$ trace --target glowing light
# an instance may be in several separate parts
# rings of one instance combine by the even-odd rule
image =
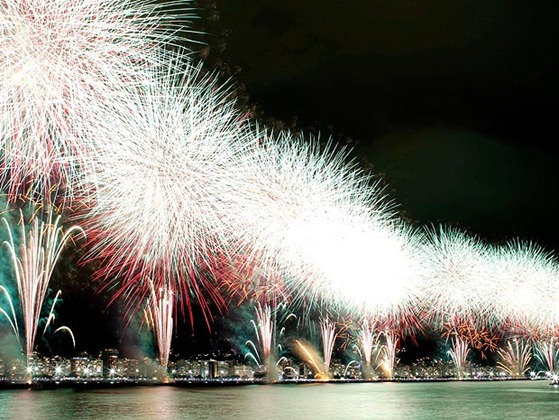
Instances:
[[[328,372],[324,372],[324,363],[321,359],[318,353],[312,346],[307,343],[304,343],[300,340],[295,340],[294,352],[298,355],[298,357],[310,366],[315,378],[319,380],[328,380]]]

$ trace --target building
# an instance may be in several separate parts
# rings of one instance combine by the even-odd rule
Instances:
[[[101,352],[99,357],[102,362],[102,374],[104,378],[110,377],[115,375],[118,369],[119,353],[118,349],[106,349]]]
[[[103,363],[100,359],[94,359],[88,353],[82,352],[77,356],[73,357],[71,362],[72,368],[72,376],[79,378],[98,378],[102,377],[102,373]]]

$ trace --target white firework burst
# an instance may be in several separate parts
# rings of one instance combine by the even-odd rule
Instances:
[[[264,137],[264,143],[259,151],[254,153],[257,164],[253,179],[249,184],[252,191],[244,198],[251,202],[240,206],[248,211],[245,228],[240,229],[239,241],[246,245],[245,252],[250,262],[259,266],[261,275],[265,277],[273,273],[281,273],[282,280],[298,295],[311,301],[317,299],[327,300],[338,292],[350,290],[343,283],[354,281],[348,273],[356,259],[351,253],[359,251],[360,244],[350,242],[364,236],[367,227],[387,226],[394,217],[393,205],[386,198],[382,188],[350,162],[348,150],[338,150],[328,143],[322,151],[318,139],[307,139],[287,133],[280,133],[279,138],[274,140]],[[361,267],[367,264],[362,260]]]
[[[555,300],[558,281],[557,262],[553,254],[545,250],[540,246],[532,242],[517,240],[512,240],[496,248],[491,256],[492,283],[493,312],[501,319],[502,323],[513,328],[521,330],[524,334],[544,333],[555,328],[558,322]]]
[[[441,226],[438,230],[433,229],[427,231],[427,241],[422,251],[426,269],[426,277],[425,288],[423,292],[427,306],[437,322],[453,322],[467,319],[473,321],[478,320],[486,314],[488,304],[492,299],[488,260],[490,248],[478,238],[458,229]]]
[[[149,69],[163,65],[166,60],[163,52],[166,45],[173,42],[176,29],[171,22],[179,13],[164,15],[163,6],[179,8],[179,2],[116,0],[12,0],[0,2],[0,143],[1,185],[12,197],[26,195],[37,200],[52,200],[53,190],[57,188],[70,199],[81,167],[96,159],[91,152],[91,141],[100,139],[96,135],[96,116],[89,111],[99,103],[110,104],[123,89],[134,89],[145,82]],[[189,11],[182,6],[185,17]]]
[[[147,86],[144,95],[132,94],[127,102],[109,117],[103,109],[98,112],[104,117],[102,135],[110,146],[98,150],[99,157],[88,181],[95,193],[85,218],[93,243],[91,257],[104,259],[103,275],[120,277],[127,284],[132,284],[138,274],[152,278],[156,288],[168,281],[178,281],[176,288],[186,300],[191,293],[201,298],[202,289],[211,294],[213,289],[207,282],[205,287],[201,271],[212,266],[213,259],[229,253],[229,232],[237,214],[234,204],[239,192],[245,189],[242,161],[247,153],[250,135],[247,125],[224,90],[217,87],[214,76],[202,76],[200,66],[187,68],[185,79],[161,78],[162,84]]]

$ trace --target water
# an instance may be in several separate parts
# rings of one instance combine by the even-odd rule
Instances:
[[[547,381],[511,381],[507,382],[448,382],[426,383],[377,383],[254,385],[205,388],[184,388],[161,386],[79,391],[67,389],[36,391],[26,390],[0,390],[0,418],[15,419],[163,419],[289,419],[453,419],[536,419],[557,418],[559,410],[559,390],[549,386]]]

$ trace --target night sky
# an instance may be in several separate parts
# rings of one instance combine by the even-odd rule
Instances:
[[[322,1],[312,0],[245,0],[241,2],[201,0],[196,29],[207,31],[202,38],[207,45],[194,46],[196,57],[203,57],[209,70],[215,68],[231,79],[241,106],[251,109],[257,118],[333,138],[354,148],[354,157],[384,179],[403,216],[418,224],[447,223],[464,228],[494,243],[514,237],[535,241],[551,251],[559,250],[559,169],[559,149],[556,140],[558,81],[559,6],[554,3],[507,0],[383,0]],[[126,325],[123,306],[118,303],[107,308],[108,296],[96,294],[87,271],[67,273],[77,256],[58,269],[65,273],[64,300],[59,311],[61,321],[73,329],[78,342],[77,351],[87,350],[93,354],[105,347],[117,346],[131,358],[150,346],[145,344],[148,336],[135,334],[139,325]],[[219,328],[210,333],[201,326],[193,335],[186,323],[180,326],[174,348],[184,349],[183,356],[205,351],[210,340],[215,348]]]

